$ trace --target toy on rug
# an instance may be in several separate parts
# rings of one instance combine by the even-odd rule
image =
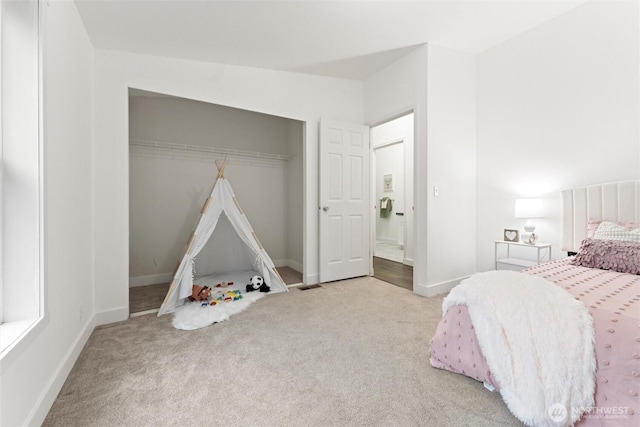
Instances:
[[[252,277],[251,276],[250,283],[246,285],[246,291],[248,292],[257,291],[264,292],[268,292],[270,291],[270,287],[265,282],[263,277],[257,275]]]
[[[219,288],[221,287],[224,288],[228,286],[231,286],[235,283],[233,282],[223,282],[216,284],[216,287]]]
[[[192,288],[192,295],[187,298],[191,301],[204,301],[209,299],[211,295],[211,289],[207,286],[202,286],[194,284]]]
[[[243,298],[239,290],[230,290],[222,293],[216,298],[210,301],[208,305],[212,306],[216,305],[220,303],[225,302],[235,301]]]
[[[234,301],[242,298],[241,292],[238,290],[231,290],[226,292],[225,301]]]

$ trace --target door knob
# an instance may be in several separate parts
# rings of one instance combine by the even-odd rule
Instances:
[[[329,208],[328,206],[324,206],[323,205],[322,210],[326,212],[327,210],[328,212]]]

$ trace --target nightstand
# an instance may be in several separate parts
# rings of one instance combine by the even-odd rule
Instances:
[[[552,245],[544,243],[530,244],[518,242],[513,242],[501,240],[495,240],[495,248],[494,257],[496,270],[521,270],[525,268],[540,264],[542,262],[546,262],[551,260],[551,250]],[[516,247],[521,257],[525,251],[536,251],[536,260],[529,260],[511,256],[511,251],[512,247]],[[507,248],[499,248],[504,245]],[[506,252],[506,256],[502,255]]]

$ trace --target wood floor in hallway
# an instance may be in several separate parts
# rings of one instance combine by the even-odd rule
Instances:
[[[377,257],[373,257],[374,277],[378,279],[412,291],[413,289],[413,267],[405,265],[401,263]]]

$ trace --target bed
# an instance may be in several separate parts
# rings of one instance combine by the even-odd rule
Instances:
[[[544,282],[545,286],[563,289],[563,297],[570,301],[579,301],[581,309],[588,315],[593,328],[590,333],[595,342],[591,344],[592,357],[595,362],[590,375],[577,385],[576,390],[591,393],[588,407],[577,408],[560,405],[545,406],[544,414],[536,418],[523,418],[511,405],[490,365],[496,367],[495,362],[488,363],[482,349],[488,354],[496,351],[484,337],[480,343],[478,338],[486,334],[486,326],[478,324],[478,308],[473,300],[457,301],[447,301],[451,296],[455,300],[456,288],[445,298],[443,317],[431,342],[430,363],[435,367],[468,376],[484,383],[488,389],[499,391],[512,413],[527,425],[569,425],[573,422],[580,426],[640,426],[640,280],[640,244],[633,241],[640,233],[640,181],[628,181],[562,191],[563,207],[563,250],[573,255],[529,268],[521,272],[491,272],[486,274],[503,282],[525,277]],[[551,334],[566,327],[548,322],[536,325],[531,331],[533,336],[543,330]],[[542,354],[538,360],[544,360],[544,355],[538,348],[527,348],[523,353]],[[522,351],[505,354],[505,359],[522,356]],[[623,232],[623,241],[619,241],[617,235],[611,234],[611,230]],[[506,384],[509,380],[502,371],[499,375]],[[469,287],[469,283],[462,283],[458,288]],[[624,233],[633,233],[629,241]],[[516,311],[527,310],[523,304]],[[505,308],[495,307],[496,312]],[[530,366],[532,372],[538,367]]]

